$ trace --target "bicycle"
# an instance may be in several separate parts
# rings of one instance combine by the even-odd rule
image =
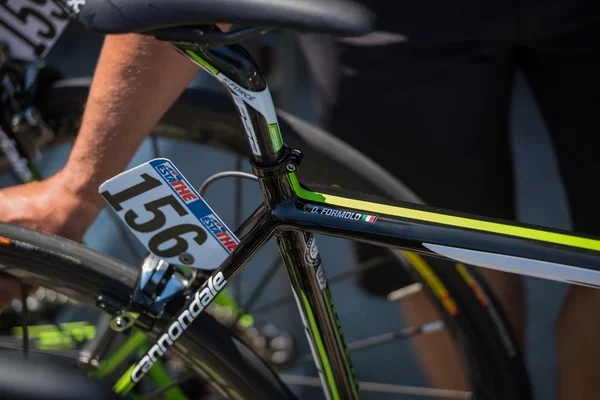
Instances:
[[[255,65],[241,47],[232,43],[263,32],[262,28],[244,28],[225,34],[206,28],[202,31],[179,28],[149,30],[156,21],[146,21],[142,15],[130,21],[135,27],[126,24],[114,26],[108,10],[102,4],[89,2],[80,12],[97,12],[108,19],[96,19],[90,28],[111,33],[142,29],[160,39],[171,41],[187,56],[224,81],[234,97],[241,116],[250,117],[251,125],[244,125],[251,142],[253,167],[267,201],[240,229],[240,244],[231,257],[207,279],[198,290],[188,289],[187,294],[201,293],[216,282],[231,281],[255,252],[275,233],[283,253],[304,320],[315,323],[306,324],[310,342],[316,347],[315,358],[322,372],[325,392],[334,398],[355,398],[358,392],[321,264],[311,245],[315,243],[313,233],[320,233],[442,256],[462,262],[508,270],[516,266],[523,269],[516,272],[594,286],[596,278],[593,265],[600,245],[596,240],[563,232],[490,221],[403,203],[392,205],[388,201],[356,200],[342,197],[342,190],[312,190],[300,184],[296,175],[302,154],[283,145],[272,104],[266,96],[266,85]],[[142,314],[133,318],[123,311],[129,307],[129,287],[136,277],[121,264],[64,240],[2,224],[0,232],[5,238],[1,252],[10,266],[7,271],[19,277],[19,271],[35,272],[39,277],[26,276],[26,280],[46,282],[73,298],[91,298],[90,293],[102,294],[101,305],[119,315],[113,320],[119,330],[133,323],[159,328],[167,326],[171,312],[176,323],[182,315],[169,308],[156,324]],[[215,374],[205,373],[217,385],[235,383],[247,397],[284,398],[292,395],[264,364],[231,365],[227,350],[211,333],[199,329],[197,323],[172,346],[185,346],[211,362],[227,379],[215,379]],[[321,5],[320,13],[314,12],[308,22],[294,15],[274,18],[268,11],[290,11],[284,3],[268,6],[253,20],[245,20],[230,10],[220,10],[223,20],[288,27],[331,32],[330,24],[338,29],[337,33],[364,33],[369,20],[359,11],[349,19],[357,25],[350,26],[336,7],[349,7],[343,1]],[[514,398],[528,395],[520,373],[507,367],[518,359],[510,333],[486,332],[501,339],[499,349],[489,351],[488,358],[495,358],[494,364],[473,379],[475,395],[501,396],[505,393],[518,393]],[[478,291],[482,288],[465,269],[459,269],[462,287],[474,286],[475,292],[448,295],[435,292],[436,282],[429,280],[428,285],[448,315],[456,314],[459,296],[470,296],[464,304],[477,300],[486,314],[492,309],[484,306],[487,301]],[[32,263],[43,261],[46,257],[64,265],[52,271],[57,275],[49,280],[50,271]],[[85,287],[78,287],[70,269],[78,260],[89,269],[79,273]],[[115,388],[120,392],[127,392],[133,384],[127,373]],[[170,15],[184,25],[188,20],[174,6]],[[475,348],[483,335],[474,334],[463,339]],[[265,100],[258,109],[251,109],[246,101]],[[215,357],[206,343],[214,344],[221,357]],[[250,72],[255,81],[243,81],[243,71]],[[209,10],[208,6],[198,4],[198,16]],[[199,319],[213,328],[206,314],[200,314]],[[183,307],[183,314],[192,306],[195,297],[191,295],[191,301]],[[239,65],[233,66],[225,62],[236,56]],[[453,280],[437,271],[445,284]],[[173,266],[171,272],[181,277],[182,272]],[[182,303],[182,297],[177,296],[172,304]],[[128,284],[115,279],[117,272]],[[505,380],[500,385],[494,381],[498,376]],[[428,270],[420,276],[427,282]],[[477,358],[475,350],[466,357]],[[25,257],[30,263],[19,265]],[[502,322],[487,326],[502,327]],[[232,337],[221,328],[224,337]],[[240,381],[239,376],[253,377]]]

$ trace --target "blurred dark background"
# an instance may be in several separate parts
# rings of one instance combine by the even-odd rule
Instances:
[[[520,220],[527,222],[568,229],[570,225],[564,196],[546,131],[524,81],[520,78],[516,80],[512,116],[512,138],[517,177],[517,199]],[[558,309],[568,286],[562,284],[527,278],[527,359],[536,398],[543,399],[553,398],[556,366],[554,347],[555,337],[554,333]],[[295,37],[287,34],[274,33],[253,42],[249,46],[260,62],[269,66],[267,75],[277,106],[317,124],[314,108],[313,86]],[[401,328],[403,324],[396,305],[367,296],[351,280],[331,287],[344,329],[345,338],[350,341]],[[425,385],[415,363],[415,359],[408,343],[396,343],[359,353],[352,357],[359,380],[414,385]],[[103,37],[86,31],[80,26],[71,24],[49,56],[48,61],[61,69],[69,77],[92,76]],[[235,160],[231,156],[202,147],[169,141],[160,142],[161,155],[172,159],[189,179],[197,185],[213,173],[234,168]],[[114,222],[103,212],[86,236],[86,243],[97,250],[111,254],[133,264],[133,257],[116,237]],[[348,242],[324,237],[319,242],[326,273],[330,276],[349,268]],[[213,186],[206,195],[207,200],[230,225],[234,203],[232,197],[233,183],[224,181]],[[242,297],[252,289],[276,253],[271,243],[244,272],[241,277]],[[300,353],[308,352],[298,316],[292,306],[267,315],[269,321],[290,328],[295,336],[301,339]],[[68,155],[69,147],[64,147],[45,155],[41,164],[44,174],[49,175],[60,168]],[[273,300],[289,290],[286,274],[280,271],[277,282],[264,293],[263,301]],[[245,212],[250,212],[261,199],[253,183],[244,183]],[[131,163],[136,165],[152,158],[150,147],[146,142]],[[201,72],[192,84],[220,88],[205,73]],[[299,389],[298,392],[308,399],[323,397],[320,389]],[[308,366],[293,372],[316,376],[315,368]],[[3,176],[0,182],[3,186],[15,183],[10,176]],[[365,399],[382,399],[388,397],[379,395],[364,395]]]

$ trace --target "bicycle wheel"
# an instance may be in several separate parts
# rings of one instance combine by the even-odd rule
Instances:
[[[425,265],[413,256],[398,251],[386,250],[384,257],[395,259],[399,267],[407,269],[439,312],[440,318],[454,339],[468,374],[472,393],[476,398],[497,399],[526,399],[531,397],[527,373],[520,353],[502,311],[485,284],[475,272],[459,266],[454,269],[441,269],[434,265]],[[420,202],[418,198],[381,167],[335,137],[282,111],[278,111],[281,129],[288,144],[303,150],[305,157],[300,173],[301,179],[326,182],[357,191],[405,201]],[[243,157],[249,156],[246,137],[229,98],[223,94],[199,89],[186,90],[153,131],[153,137],[163,137],[190,141],[225,150]],[[52,140],[36,147],[50,146],[74,140],[88,93],[89,79],[57,81],[39,106],[41,113],[57,134]],[[292,304],[291,297],[285,296],[252,312],[260,312],[284,304]],[[259,292],[269,281],[266,277],[250,296],[247,304],[255,303]],[[372,267],[378,260],[365,263],[365,268]],[[344,277],[339,276],[329,279],[332,283]],[[447,307],[450,300],[456,308]],[[273,271],[275,264],[265,274]]]
[[[117,260],[93,251],[79,244],[57,236],[49,235],[13,225],[0,223],[0,262],[3,272],[32,285],[39,285],[63,294],[85,305],[95,306],[99,298],[108,294],[127,300],[137,279],[137,270]],[[264,362],[228,329],[219,324],[204,312],[181,338],[173,349],[186,361],[192,370],[211,382],[213,388],[225,398],[272,399],[292,399],[296,398]],[[169,324],[174,315],[168,309],[150,336],[157,335]]]

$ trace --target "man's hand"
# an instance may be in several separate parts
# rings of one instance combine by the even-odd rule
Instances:
[[[0,221],[19,225],[49,233],[56,234],[80,242],[85,232],[92,223],[104,205],[100,196],[94,191],[84,191],[70,175],[69,170],[64,170],[46,180],[12,187],[0,191]],[[5,308],[12,300],[20,295],[20,286],[18,281],[9,279],[0,279],[0,310]]]
[[[82,193],[72,186],[68,176],[64,171],[43,181],[16,186],[0,190],[0,221],[17,224],[30,228],[62,236],[79,242],[87,229],[91,224],[103,206],[102,198],[96,193]]]
[[[17,224],[79,241],[104,205],[103,201],[96,191],[103,182],[122,172],[143,140],[198,72],[200,68],[181,55],[168,43],[135,34],[107,36],[96,68],[81,127],[66,167],[56,175],[44,181],[0,190],[0,221]],[[16,281],[0,280],[0,311],[19,294],[19,286]],[[227,25],[220,25],[220,29],[228,29]]]

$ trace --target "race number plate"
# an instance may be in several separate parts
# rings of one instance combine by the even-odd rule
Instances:
[[[0,42],[5,42],[9,47],[11,57],[22,60],[31,61],[45,57],[57,40],[69,22],[68,15],[57,5],[51,0],[0,0]]]
[[[215,270],[240,243],[236,237],[189,183],[170,160],[161,158],[150,161],[123,173],[105,182],[100,188],[100,193],[135,235],[151,253],[173,264],[183,264],[206,270]]]

